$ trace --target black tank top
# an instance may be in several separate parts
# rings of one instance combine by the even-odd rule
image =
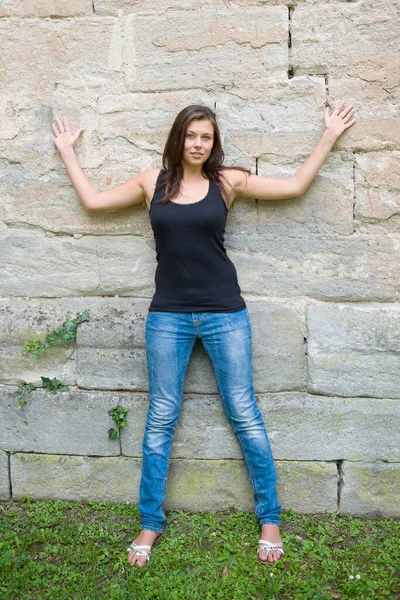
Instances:
[[[187,312],[236,312],[247,308],[238,283],[236,268],[228,256],[224,244],[224,234],[228,210],[217,184],[209,180],[209,191],[202,200],[192,203],[180,204],[171,200],[164,204],[155,202],[164,195],[164,186],[155,191],[151,202],[149,214],[156,245],[156,254],[157,266],[155,276],[155,292],[148,311]],[[161,170],[156,181],[159,183],[163,172]]]

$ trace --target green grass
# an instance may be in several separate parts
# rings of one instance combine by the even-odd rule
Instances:
[[[261,565],[256,558],[256,548],[259,537],[259,525],[253,513],[199,513],[194,515],[183,511],[167,511],[168,521],[163,535],[153,548],[151,559],[142,569],[134,568],[128,563],[126,547],[141,529],[137,507],[124,504],[31,501],[27,498],[21,503],[8,502],[0,504],[0,600],[98,600],[223,600],[288,600],[292,599],[315,600],[342,599],[373,600],[399,597],[400,523],[394,520],[370,521],[332,515],[306,517],[289,511],[282,514],[282,530],[285,552],[284,558],[272,565]]]

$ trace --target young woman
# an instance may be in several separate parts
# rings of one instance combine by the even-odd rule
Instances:
[[[165,523],[164,503],[173,434],[181,406],[185,377],[196,339],[200,338],[212,365],[225,412],[242,449],[246,466],[254,492],[255,512],[261,526],[261,538],[256,552],[261,563],[275,562],[284,554],[279,529],[281,508],[276,491],[276,474],[267,433],[254,393],[252,374],[252,347],[250,318],[238,283],[236,270],[224,247],[224,234],[227,215],[236,197],[272,200],[300,197],[312,182],[338,137],[355,122],[353,106],[341,102],[329,117],[329,108],[324,111],[325,130],[315,149],[296,173],[287,179],[275,179],[256,176],[244,168],[223,166],[224,155],[215,113],[204,105],[187,106],[177,115],[167,139],[162,160],[163,169],[155,168],[139,174],[123,184],[98,193],[80,168],[73,147],[83,129],[71,135],[67,119],[55,119],[52,138],[64,161],[68,174],[83,205],[89,211],[108,211],[146,202],[156,243],[157,267],[155,277],[155,292],[150,304],[145,329],[149,406],[143,441],[142,474],[139,495],[139,509],[142,520],[140,533],[128,548],[128,562],[142,567],[150,558],[152,544],[162,534]]]

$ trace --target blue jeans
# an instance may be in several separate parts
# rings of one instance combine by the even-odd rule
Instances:
[[[180,413],[185,377],[197,336],[201,339],[214,371],[222,403],[231,426],[240,444],[254,493],[255,513],[261,524],[280,524],[280,508],[276,488],[276,473],[267,433],[254,393],[252,370],[252,341],[251,326],[248,312],[246,308],[238,312],[224,313],[203,312],[199,313],[167,312],[149,312],[146,319],[145,333],[148,380],[149,407],[142,446],[143,454],[138,506],[142,521],[142,528],[162,534],[166,520],[163,505],[166,494],[167,480],[173,434]]]

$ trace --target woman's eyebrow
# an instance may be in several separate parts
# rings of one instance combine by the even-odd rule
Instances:
[[[196,133],[195,131],[191,130],[187,130],[187,133]],[[207,132],[202,135],[211,135],[213,134]]]

